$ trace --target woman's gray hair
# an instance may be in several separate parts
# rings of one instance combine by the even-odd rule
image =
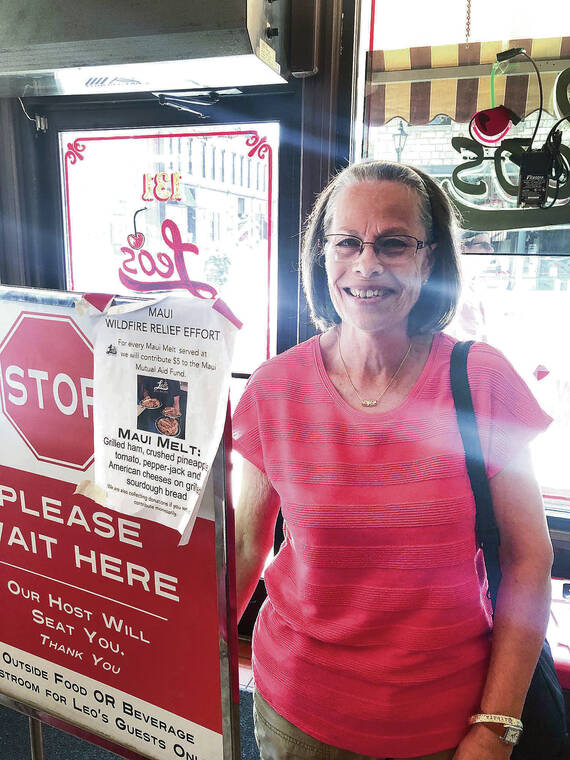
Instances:
[[[336,199],[342,189],[362,182],[387,181],[398,182],[416,191],[418,195],[420,220],[426,231],[427,242],[437,244],[433,251],[433,264],[428,281],[423,285],[418,300],[411,311],[408,320],[408,335],[437,332],[444,329],[454,316],[460,289],[460,272],[456,241],[457,231],[457,214],[449,199],[437,183],[424,172],[410,166],[384,161],[372,160],[348,166],[335,176],[319,196],[307,221],[303,242],[301,265],[303,288],[310,308],[311,318],[319,330],[325,330],[341,321],[330,299],[324,261],[324,237],[334,216]]]

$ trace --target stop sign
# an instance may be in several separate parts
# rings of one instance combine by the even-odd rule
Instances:
[[[39,460],[82,470],[87,469],[93,458],[93,411],[92,407],[93,373],[93,350],[91,344],[70,316],[21,312],[0,346],[0,397],[4,413],[30,449]]]

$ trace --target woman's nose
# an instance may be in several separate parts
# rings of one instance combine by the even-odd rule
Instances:
[[[375,274],[384,272],[384,267],[380,262],[374,250],[372,245],[364,244],[362,251],[356,260],[353,269],[353,271],[357,272],[366,277],[369,277]]]

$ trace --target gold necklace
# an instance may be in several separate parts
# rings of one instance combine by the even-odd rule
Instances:
[[[352,381],[349,374],[341,352],[341,333],[339,329],[338,342],[338,348],[339,356],[347,378],[362,406],[367,407],[375,407],[383,397],[393,383],[407,359],[411,351],[412,343],[410,343],[406,352],[400,364],[394,373],[386,386],[380,395],[376,399],[366,400],[361,397],[356,387]]]

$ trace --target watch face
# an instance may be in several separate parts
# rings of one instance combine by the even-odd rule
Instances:
[[[506,727],[505,732],[502,738],[502,740],[506,743],[514,745],[518,742],[520,734],[520,729],[513,727]]]

